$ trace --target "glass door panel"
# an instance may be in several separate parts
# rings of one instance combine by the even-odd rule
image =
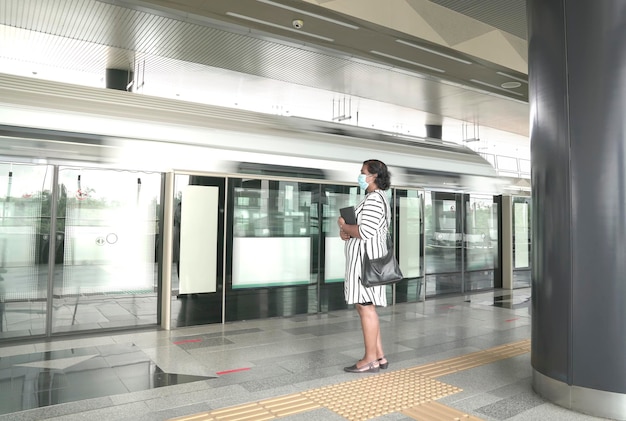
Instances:
[[[60,192],[58,201],[57,228],[58,245],[62,258],[55,264],[52,332],[59,332],[157,324],[157,272],[156,251],[161,179],[161,174],[112,170],[59,167]]]
[[[232,242],[231,253],[227,258],[229,281],[226,293],[226,317],[227,321],[311,313],[318,312],[317,287],[319,256],[319,222],[318,217],[319,185],[287,180],[250,179],[229,179],[229,203],[232,208],[233,221],[228,228],[232,230],[227,237]]]
[[[483,289],[490,289],[494,287],[495,272],[498,260],[498,206],[494,201],[493,196],[481,196],[473,195],[467,197],[465,204],[465,233],[464,237],[465,255],[465,286],[464,291],[471,291]]]
[[[513,222],[513,284],[514,288],[530,287],[531,283],[530,274],[531,258],[531,213],[530,208],[532,200],[528,197],[513,197],[513,210],[512,214]]]
[[[48,291],[48,254],[50,238],[50,221],[52,180],[53,166],[6,163],[0,163],[0,331],[0,339],[45,334]],[[61,255],[56,253],[57,259]]]
[[[493,196],[485,196],[443,192],[431,192],[425,196],[426,222],[426,274],[427,284],[426,295],[430,296],[448,293],[458,293],[493,288],[498,262],[498,226],[499,210]]]
[[[403,302],[413,302],[422,300],[422,287],[424,279],[424,235],[423,216],[422,212],[424,192],[416,190],[407,190],[395,189],[397,209],[396,228],[396,242],[398,250],[399,263],[405,279],[396,284],[396,290],[395,299],[396,303]]]
[[[324,185],[323,190],[322,211],[323,219],[321,240],[323,253],[323,274],[320,289],[320,311],[324,312],[347,308],[344,296],[344,282],[346,267],[345,250],[344,252],[345,242],[339,237],[339,228],[337,224],[341,208],[352,206],[356,207],[363,199],[364,195],[361,188],[354,186],[340,186]]]
[[[425,196],[425,230],[426,252],[425,262],[426,272],[426,295],[430,296],[448,293],[457,293],[462,291],[463,285],[463,269],[464,265],[463,234],[464,230],[462,217],[463,195],[459,193],[437,192],[428,192]]]

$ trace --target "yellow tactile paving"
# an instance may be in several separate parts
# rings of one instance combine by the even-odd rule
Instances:
[[[268,420],[282,417],[297,413],[304,412],[321,407],[320,405],[308,399],[301,394],[293,394],[261,401],[254,403],[241,405],[188,416],[180,417],[172,420],[199,421],[242,421],[246,420],[255,421]]]
[[[470,421],[480,421],[481,419],[467,414],[452,408],[450,408],[437,402],[429,402],[400,412],[405,415],[420,421],[436,421],[447,420]]]
[[[446,360],[436,362],[409,369],[417,372],[425,376],[433,377],[434,378],[479,366],[526,353],[530,351],[530,339],[508,344]]]
[[[461,389],[436,380],[438,377],[530,352],[530,340],[524,340],[454,358],[403,370],[391,371],[378,374],[366,374],[356,380],[248,404],[176,418],[170,421],[255,421],[270,420],[319,408],[325,408],[335,412],[350,421],[363,421],[390,413],[398,412],[420,421],[449,421],[457,420],[480,421],[480,419],[433,401],[461,391]]]
[[[457,388],[408,370],[400,370],[378,375],[364,377],[357,380],[313,390],[304,393],[305,396],[351,421],[359,421],[366,420],[389,413],[396,412],[462,391]]]

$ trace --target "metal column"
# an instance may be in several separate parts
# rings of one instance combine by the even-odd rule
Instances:
[[[626,39],[626,0],[591,2],[575,0],[528,0],[529,42],[529,66],[533,219],[532,326],[531,362],[533,369],[533,386],[538,393],[557,404],[585,413],[613,419],[626,419],[626,263],[623,250],[626,243],[626,124],[626,52],[622,40]]]

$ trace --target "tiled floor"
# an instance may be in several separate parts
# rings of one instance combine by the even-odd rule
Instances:
[[[143,331],[116,335],[6,346],[0,348],[0,420],[166,420],[230,409],[239,410],[242,405],[258,406],[275,398],[302,395],[318,401],[324,390],[351,390],[355,380],[374,379],[383,388],[385,380],[400,376],[393,384],[407,381],[404,373],[413,373],[432,363],[443,365],[448,361],[470,361],[496,347],[512,343],[527,344],[530,337],[529,288],[429,300],[423,303],[402,304],[379,309],[384,345],[390,364],[389,369],[378,374],[346,374],[341,368],[353,364],[362,354],[362,335],[356,310],[340,311],[327,314],[199,326],[167,331]],[[530,354],[522,351],[448,372],[438,372],[436,380],[447,388],[444,395],[437,395],[431,409],[437,414],[446,409],[467,415],[474,420],[598,420],[549,404],[532,392]],[[280,420],[334,420],[357,419],[350,415],[340,415],[341,400],[281,414]],[[396,411],[392,408],[373,420],[425,420],[419,411]]]

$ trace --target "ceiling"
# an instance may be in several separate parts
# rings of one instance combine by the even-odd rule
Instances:
[[[395,29],[324,7],[310,1],[280,0],[125,0],[0,0],[0,64],[2,72],[93,86],[105,86],[105,69],[121,69],[133,71],[131,90],[138,94],[155,95],[286,115],[296,115],[424,136],[426,124],[442,125],[444,140],[481,139],[468,146],[490,153],[528,157],[528,87],[526,74],[471,54],[425,40]],[[451,14],[525,40],[525,0],[474,0],[404,0],[412,9]],[[302,20],[302,28],[294,28],[293,20]],[[448,31],[462,33],[457,27]]]

